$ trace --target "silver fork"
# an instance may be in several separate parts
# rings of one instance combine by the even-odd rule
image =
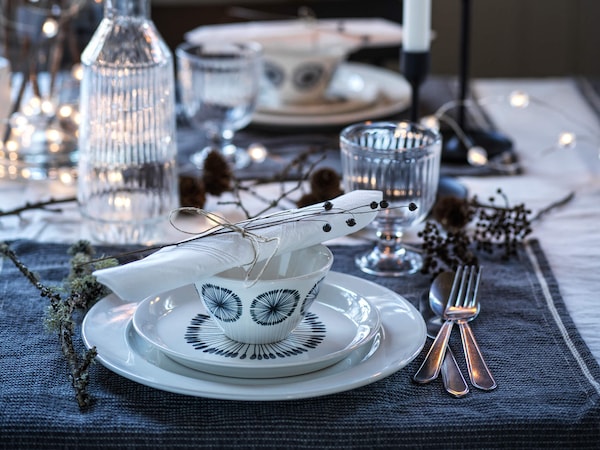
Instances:
[[[463,280],[468,272],[468,279],[467,292],[471,291],[473,293],[467,297],[470,300],[463,305],[469,308],[476,308],[471,316],[457,320],[460,330],[463,347],[467,364],[469,376],[473,385],[479,389],[488,390],[494,389],[497,385],[487,365],[484,360],[480,349],[477,343],[468,321],[472,320],[479,314],[480,306],[477,297],[482,268],[480,266],[477,270],[474,266],[459,267],[456,273],[463,271]]]
[[[443,316],[445,320],[436,337],[421,366],[412,378],[416,383],[427,383],[435,379],[439,374],[440,370],[454,322],[460,320],[467,320],[473,317],[477,314],[477,305],[467,306],[473,302],[473,294],[470,290],[471,285],[467,271],[462,270],[460,266],[455,275],[452,287]]]

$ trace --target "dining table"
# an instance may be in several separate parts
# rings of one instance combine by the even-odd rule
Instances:
[[[599,448],[600,436],[600,81],[590,77],[472,79],[468,112],[474,122],[507,136],[512,144],[509,164],[475,166],[442,160],[441,175],[452,194],[525,206],[531,210],[531,233],[516,244],[515,253],[506,259],[496,252],[476,254],[483,269],[479,293],[481,312],[470,324],[498,387],[486,392],[470,385],[457,328],[449,341],[471,390],[460,399],[446,393],[440,379],[421,385],[412,380],[431,344],[420,309],[432,282],[431,274],[421,273],[400,277],[379,277],[361,272],[354,263],[354,256],[371,245],[375,237],[371,229],[325,242],[335,255],[326,292],[353,292],[369,300],[380,312],[382,328],[366,349],[357,349],[332,366],[310,373],[260,378],[204,373],[169,359],[135,335],[129,323],[139,304],[110,295],[76,318],[73,340],[77,350],[83,352],[91,341],[99,352],[89,371],[90,404],[81,409],[74,396],[69,369],[56,335],[44,326],[48,301],[9,258],[0,259],[0,445],[4,448],[434,448]],[[69,246],[81,239],[89,239],[99,255],[118,255],[137,246],[94,241],[81,225],[74,180],[0,178],[0,211],[9,211],[50,198],[71,200],[0,217],[0,239],[45,285],[60,286],[69,273]],[[339,172],[339,132],[345,123],[269,124],[262,119],[235,134],[238,145],[262,144],[270,156],[234,174],[252,187],[241,191],[245,210],[261,211],[276,197],[278,209],[294,208],[299,197],[310,189],[308,181],[285,167],[303,152],[318,160],[317,167],[330,167]],[[431,75],[421,87],[421,115],[431,114],[458,95],[457,78]],[[187,158],[200,147],[200,133],[181,120],[178,125],[178,159],[182,174],[196,171]],[[233,223],[245,218],[230,191],[217,196],[207,196],[205,210],[217,211]],[[373,119],[399,120],[408,118],[408,105]],[[407,231],[405,239],[418,249],[423,223]],[[165,221],[163,239],[167,244],[183,237]],[[252,184],[253,180],[281,172],[289,176]],[[515,93],[527,99],[527,105],[510,105]],[[562,133],[571,133],[568,145],[558,141]]]

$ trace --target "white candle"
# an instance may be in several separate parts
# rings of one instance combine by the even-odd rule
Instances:
[[[403,0],[403,40],[402,44],[404,52],[429,52],[431,35],[431,0]]]

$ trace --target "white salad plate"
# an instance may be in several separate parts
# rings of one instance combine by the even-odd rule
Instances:
[[[132,325],[132,318],[139,304],[125,302],[112,293],[91,308],[84,319],[82,326],[82,335],[87,348],[95,347],[98,353],[97,360],[110,370],[129,379],[150,387],[186,395],[213,398],[252,401],[297,399],[315,397],[349,390],[372,383],[390,375],[410,363],[419,353],[424,345],[426,337],[425,322],[417,309],[401,296],[388,289],[374,283],[352,276],[331,271],[324,282],[349,295],[362,297],[379,310],[381,326],[376,336],[367,344],[360,346],[340,361],[323,369],[299,375],[274,378],[246,378],[215,375],[187,367],[174,361],[156,347],[140,337]],[[180,288],[183,292],[191,292],[192,286]]]
[[[140,337],[176,361],[188,367],[217,375],[248,378],[275,378],[303,374],[324,368],[341,360],[358,347],[368,343],[376,336],[381,324],[378,309],[372,306],[364,297],[330,284],[326,280],[322,283],[318,296],[303,320],[286,339],[270,344],[243,344],[227,338],[206,310],[195,289],[189,286],[146,299],[137,307],[132,320],[133,327]]]
[[[325,98],[322,104],[298,105],[287,105],[283,104],[273,107],[267,104],[258,107],[252,118],[253,124],[285,127],[326,126],[343,125],[364,120],[380,119],[405,110],[410,106],[411,92],[410,85],[401,74],[384,68],[353,62],[347,62],[340,65],[333,78],[331,90],[332,96],[339,95],[340,101],[333,101]]]

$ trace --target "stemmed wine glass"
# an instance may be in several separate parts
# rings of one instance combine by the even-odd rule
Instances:
[[[217,150],[236,168],[242,168],[248,165],[251,160],[246,150],[235,146],[232,142],[235,132],[249,124],[256,107],[263,69],[262,62],[262,48],[258,43],[252,42],[241,43],[212,42],[198,44],[186,43],[179,45],[176,50],[181,101],[184,113],[193,126],[203,130],[208,141],[207,146],[191,156],[191,162],[201,168],[207,154],[213,150]]]
[[[439,132],[411,122],[367,122],[352,125],[341,131],[340,140],[344,186],[347,192],[356,189],[366,189],[381,190],[388,207],[381,210],[373,222],[378,239],[374,248],[364,254],[356,256],[356,264],[366,273],[382,276],[399,276],[414,273],[422,267],[422,258],[420,254],[403,246],[402,238],[404,229],[419,223],[427,216],[435,201],[439,179],[442,140]]]

